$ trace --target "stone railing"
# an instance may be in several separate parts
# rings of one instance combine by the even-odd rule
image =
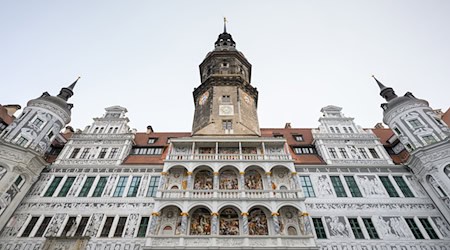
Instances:
[[[65,160],[61,160],[57,163],[60,165],[117,165],[119,164],[118,159],[63,159]]]
[[[374,139],[378,139],[374,134],[370,133],[365,134],[363,133],[316,133],[318,132],[314,133],[313,134],[314,139],[318,140],[321,139],[355,139],[359,140],[364,139],[362,140]]]
[[[178,248],[179,247],[183,249],[189,248],[198,249],[202,248],[215,249],[221,248],[230,249],[307,249],[317,249],[312,235],[308,236],[234,236],[228,235],[224,236],[196,235],[189,236],[152,236],[147,243],[147,245],[142,249],[159,249],[159,247],[166,249]]]
[[[302,195],[300,190],[161,190],[161,196],[154,199],[162,199],[166,200],[171,199],[177,200],[180,199],[187,199],[210,200],[212,199],[219,200],[252,199],[291,199],[295,200],[304,199],[303,195]]]
[[[212,161],[216,160],[221,161],[256,161],[271,160],[282,161],[287,160],[291,160],[291,156],[288,154],[268,154],[264,155],[256,154],[186,154],[174,153],[167,156],[166,160],[181,161]]]
[[[332,162],[332,164],[339,165],[384,165],[388,164],[392,165],[394,164],[385,159],[330,159]]]

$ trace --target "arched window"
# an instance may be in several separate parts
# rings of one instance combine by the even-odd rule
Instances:
[[[252,235],[269,235],[268,222],[266,215],[262,209],[260,208],[252,208],[249,213],[248,220],[249,234]]]
[[[231,170],[224,170],[226,171],[222,171],[220,175],[220,186],[219,184],[220,189],[227,190],[233,190],[238,189],[238,180],[237,176],[235,172]]]
[[[213,189],[213,175],[211,171],[207,170],[201,170],[196,173],[194,183],[194,189],[199,190],[205,190]]]
[[[226,208],[220,213],[219,234],[222,235],[238,235],[240,234],[239,225],[239,218],[238,214],[234,209],[230,208]]]
[[[446,176],[450,179],[450,164],[449,164],[444,168],[444,172]]]
[[[173,228],[170,226],[165,226],[163,229],[163,235],[173,235]]]
[[[295,227],[291,226],[289,226],[287,230],[289,236],[290,235],[297,235],[297,229]]]
[[[210,213],[207,209],[203,208],[198,208],[192,213],[191,218],[190,231],[190,235],[210,235],[211,227],[211,217]]]

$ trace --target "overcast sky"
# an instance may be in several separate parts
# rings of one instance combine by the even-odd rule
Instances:
[[[71,125],[76,128],[83,128],[92,122],[92,118],[102,116],[105,107],[119,105],[127,108],[131,127],[143,132],[149,124],[157,131],[191,131],[194,110],[192,91],[201,83],[198,66],[213,46],[223,26],[223,15],[228,19],[228,29],[237,44],[237,49],[243,53],[253,66],[252,83],[259,91],[259,125],[264,128],[283,127],[286,122],[291,122],[293,127],[317,127],[321,108],[327,105],[341,106],[346,116],[355,117],[356,123],[365,127],[372,127],[382,120],[381,97],[371,75],[375,74],[385,85],[393,87],[399,96],[410,90],[416,97],[428,100],[433,108],[447,109],[450,105],[450,1],[380,1],[132,1],[56,1],[1,1],[0,9],[0,103],[25,105],[28,100],[39,97],[44,91],[57,95],[61,87],[69,85],[80,75],[75,94],[70,100],[74,105]]]

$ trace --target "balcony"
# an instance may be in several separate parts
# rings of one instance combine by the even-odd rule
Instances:
[[[254,154],[182,154],[174,153],[168,155],[166,160],[173,161],[271,161],[269,160],[278,161],[282,161],[291,160],[291,156],[288,154],[268,154],[264,155]]]
[[[221,236],[216,235],[212,236],[206,235],[199,236],[195,235],[189,236],[186,235],[182,236],[152,236],[147,242],[147,246],[142,249],[173,249],[177,248],[184,249],[199,249],[205,247],[208,249],[318,249],[315,245],[314,239],[312,235],[302,236],[286,236],[282,235],[274,236],[229,236],[231,235]]]
[[[305,200],[300,190],[161,190],[161,196],[154,199],[157,200],[215,200],[240,200],[244,199],[253,200],[272,200],[276,199],[289,200]]]

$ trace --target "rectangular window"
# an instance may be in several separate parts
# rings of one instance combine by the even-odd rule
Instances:
[[[118,152],[118,148],[112,148],[110,153],[108,157],[110,159],[114,159],[116,156]]]
[[[343,127],[344,133],[348,133],[348,131],[346,127]]]
[[[62,237],[66,236],[70,236],[72,235],[67,235],[67,234],[74,224],[76,224],[76,217],[69,217],[67,222],[63,230],[61,235]]]
[[[44,197],[51,197],[54,193],[60,183],[62,179],[62,177],[55,177],[47,190],[44,195]]]
[[[35,235],[33,236],[36,237],[42,237],[44,234],[52,218],[53,217],[44,217],[44,218],[37,231]]]
[[[350,133],[354,133],[353,129],[351,127],[347,128],[349,129]]]
[[[42,119],[38,118],[37,118],[33,121],[33,125],[38,126],[36,127],[41,127],[41,126],[44,122]]]
[[[336,127],[336,133],[340,133],[340,131],[339,127]]]
[[[412,192],[409,188],[407,184],[404,180],[402,176],[395,176],[393,177],[400,189],[406,198],[407,197],[414,197],[413,193]]]
[[[346,182],[351,193],[352,197],[362,197],[362,195],[355,180],[353,176],[344,176],[344,178]]]
[[[232,128],[232,120],[223,120],[222,123],[223,129],[226,130],[231,130]]]
[[[116,229],[114,233],[114,237],[120,237],[122,236],[126,221],[127,221],[127,217],[119,217],[119,220],[117,224]]]
[[[17,144],[20,146],[25,146],[27,144],[29,140],[22,136],[18,139]]]
[[[82,217],[75,233],[74,236],[82,236],[85,229],[89,220],[89,217]]]
[[[40,217],[32,217],[30,221],[22,234],[21,237],[28,237],[31,233],[37,222],[39,218]]]
[[[413,119],[409,121],[409,122],[411,126],[411,127],[415,129],[416,128],[422,127],[422,126],[421,122],[417,119]]]
[[[407,224],[411,230],[413,234],[416,239],[424,239],[424,237],[414,220],[413,218],[405,218],[405,220]]]
[[[374,148],[369,148],[369,152],[371,153],[372,157],[377,159],[380,158],[377,152]]]
[[[358,222],[357,218],[348,218],[350,225],[351,228],[355,237],[355,239],[364,239],[364,236],[361,228]]]
[[[147,143],[150,144],[152,144],[156,142],[157,138],[149,138]]]
[[[140,222],[138,231],[137,236],[138,237],[145,237],[149,221],[149,217],[142,217]]]
[[[395,126],[394,130],[397,135],[401,135],[402,134],[400,130],[396,127]]]
[[[104,159],[106,155],[108,148],[102,148],[99,154],[98,158],[100,159]]]
[[[325,239],[327,238],[325,230],[323,225],[322,220],[321,218],[312,218],[314,227],[315,229],[316,234],[318,239]]]
[[[345,191],[344,187],[341,181],[339,176],[330,176],[331,181],[336,193],[337,197],[347,197],[347,195]]]
[[[345,148],[339,148],[339,151],[342,157],[344,158],[348,158],[348,156],[347,152]]]
[[[129,176],[121,176],[117,184],[115,191],[113,195],[113,197],[122,197],[124,191],[127,183],[128,177]]]
[[[330,148],[328,149],[331,157],[334,158],[338,158],[336,151],[334,148]]]
[[[107,217],[104,225],[101,232],[100,237],[108,237],[112,224],[114,220],[114,217]]]
[[[430,135],[425,135],[427,136],[423,136],[422,139],[426,142],[424,143],[431,144],[436,142],[436,138],[435,140],[434,136]]]
[[[316,152],[315,148],[309,147],[295,147],[293,148],[295,153],[300,155],[303,154],[315,154]]]
[[[66,197],[67,194],[72,186],[73,183],[75,179],[75,177],[68,177],[62,187],[58,195],[56,196],[61,197]]]
[[[399,196],[393,185],[387,176],[380,176],[380,179],[383,185],[388,193],[390,197],[399,197]]]
[[[54,134],[53,131],[50,131],[47,136],[50,140],[52,138]]]
[[[314,189],[313,188],[312,183],[309,176],[299,176],[301,185],[304,193],[305,195],[305,197],[315,197]]]
[[[74,157],[75,159],[78,154],[80,150],[80,148],[74,148],[72,151],[71,156],[70,154],[69,158],[73,159]]]
[[[87,158],[90,151],[90,148],[85,148],[82,152],[80,156],[80,159],[85,159]]]
[[[222,98],[222,102],[227,103],[231,102],[231,100],[230,95],[223,95]]]
[[[141,177],[139,176],[134,176],[132,179],[127,195],[127,197],[136,197],[138,191],[139,185],[140,187]]]
[[[90,190],[95,179],[95,177],[87,177],[87,178],[78,196],[81,197],[87,197],[88,194]]]
[[[294,138],[297,142],[301,142],[304,141],[303,136],[301,135],[295,135],[293,136]]]
[[[152,176],[150,180],[148,189],[147,193],[147,197],[155,197],[157,192],[158,187],[160,179],[160,176]]]
[[[92,195],[92,197],[101,197],[102,194],[107,182],[108,178],[109,177],[100,177],[100,178],[94,191]]]
[[[439,239],[439,238],[434,229],[430,223],[427,218],[419,218],[419,220],[427,233],[429,235],[430,239]]]
[[[366,148],[359,148],[359,152],[364,159],[368,159],[369,157],[366,150],[364,149]]]
[[[17,185],[15,186],[19,188],[21,185],[23,180],[22,176],[18,176],[15,181],[14,184]]]
[[[370,239],[379,239],[379,237],[372,221],[371,218],[363,218],[363,221],[369,235]]]

